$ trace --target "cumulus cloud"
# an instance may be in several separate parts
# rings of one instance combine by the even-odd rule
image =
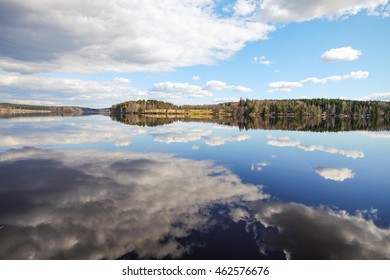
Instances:
[[[354,178],[354,174],[355,175],[351,169],[347,168],[324,167],[316,167],[315,170],[319,175],[325,179],[330,180],[341,182],[347,179],[349,179]]]
[[[370,14],[377,11],[378,15],[382,14],[381,10],[388,2],[388,0],[350,0],[344,1],[332,0],[328,1],[322,0],[318,1],[296,0],[298,1],[280,0],[263,0],[260,5],[260,9],[258,12],[258,18],[269,21],[284,22],[301,22],[321,18],[326,18],[331,19],[350,16],[358,14],[360,12],[365,11]]]
[[[233,8],[234,10],[235,15],[244,16],[245,16],[254,12],[256,8],[256,6],[255,1],[251,0],[237,0]]]
[[[196,75],[192,77],[192,80],[197,81],[201,79],[201,77],[197,75]]]
[[[150,92],[154,94],[158,93],[162,96],[168,96],[173,94],[175,97],[179,97],[188,96],[194,98],[210,97],[214,95],[210,90],[216,90],[220,91],[223,90],[227,90],[240,93],[249,93],[253,89],[238,85],[228,85],[226,82],[214,80],[209,81],[203,86],[192,85],[188,83],[180,83],[166,82],[158,83],[154,84]]]
[[[33,0],[29,1],[15,0],[4,0],[0,4],[2,22],[0,30],[0,68],[6,71],[27,73],[48,72],[94,73],[99,72],[166,71],[185,66],[212,64],[219,60],[227,59],[244,47],[247,42],[267,39],[267,34],[277,28],[267,23],[277,21],[285,22],[304,21],[319,18],[334,18],[354,15],[362,11],[368,11],[371,15],[388,13],[388,9],[382,9],[388,0],[309,1],[266,0],[259,3],[252,0],[237,0],[232,7],[233,14],[226,13],[221,18],[218,1],[209,0],[199,1],[183,1],[179,0],[163,1],[152,0],[123,2],[119,0],[114,0],[109,3],[98,1],[81,4],[75,0],[70,0],[63,4],[56,1]],[[221,7],[225,12],[229,3]]]
[[[295,88],[303,87],[303,83],[301,82],[292,82],[281,81],[277,82],[273,82],[268,84],[268,92],[272,92],[276,91],[281,92],[291,92],[292,89]]]
[[[210,0],[202,1],[183,1],[179,0],[165,1],[150,0],[125,2],[118,0],[108,2],[96,1],[82,4],[75,0],[70,0],[63,4],[56,1],[46,1],[34,0],[28,1],[16,0],[0,2],[2,23],[0,31],[0,68],[6,71],[29,73],[46,72],[66,72],[81,73],[148,71],[168,71],[176,67],[196,65],[208,65],[220,60],[226,59],[244,47],[247,42],[266,39],[269,32],[276,28],[262,22],[253,20],[247,16],[241,17],[233,16],[221,18],[215,10],[216,3]],[[241,4],[241,9],[237,8],[238,13],[244,14],[250,11]]]
[[[199,86],[193,85],[186,83],[174,83],[167,81],[169,82],[165,82],[154,84],[151,90],[153,92],[159,92],[163,94],[166,93],[174,93],[188,95],[191,97],[196,97],[194,98],[211,96],[213,95],[210,91],[206,90]]]
[[[345,80],[349,80],[366,79],[369,75],[369,71],[355,71],[348,74],[330,76],[323,78],[311,77],[298,81],[294,82],[282,81],[277,82],[269,83],[268,88],[268,92],[291,92],[293,88],[299,88],[305,86],[303,85],[308,83],[317,84],[324,84],[330,82]]]
[[[358,50],[352,49],[349,45],[348,47],[334,48],[331,49],[327,51],[321,56],[321,60],[326,62],[337,61],[352,61],[358,59],[362,54],[360,50]]]
[[[191,249],[179,243],[176,239],[187,237],[191,230],[199,230],[208,226],[208,209],[216,204],[239,205],[246,201],[252,201],[268,197],[261,190],[261,186],[242,183],[239,177],[223,167],[214,165],[211,161],[196,161],[178,158],[164,154],[148,154],[85,150],[45,150],[25,148],[0,153],[1,204],[0,219],[5,226],[1,230],[1,237],[0,259],[112,259],[117,258],[129,252],[135,252],[140,258],[160,258],[167,257],[178,258]]]
[[[236,92],[243,93],[247,93],[253,91],[251,90],[253,89],[242,86],[239,86],[229,85],[224,82],[215,80],[212,80],[205,83],[204,89],[215,90],[230,90]]]
[[[315,208],[296,203],[269,203],[260,201],[252,203],[251,209],[254,213],[255,220],[259,221],[268,228],[263,232],[257,232],[257,240],[261,251],[266,253],[277,250],[285,252],[287,256],[293,259],[302,259],[307,260],[318,259],[322,260],[333,259],[390,259],[390,230],[381,228],[375,225],[372,219],[364,219],[360,212],[354,214],[350,214],[342,210],[334,210],[324,207]]]

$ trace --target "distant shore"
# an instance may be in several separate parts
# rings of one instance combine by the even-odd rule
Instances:
[[[19,114],[29,114],[40,113],[45,114],[49,114],[52,112],[49,110],[35,110],[27,109],[9,108],[1,108],[0,106],[0,115],[4,115]]]

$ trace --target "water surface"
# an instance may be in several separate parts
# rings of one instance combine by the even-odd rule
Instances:
[[[248,259],[390,259],[390,175],[388,166],[390,137],[389,131],[362,131],[317,132],[270,129],[246,129],[209,122],[188,122],[171,120],[162,125],[152,121],[153,126],[132,125],[116,122],[105,116],[88,116],[84,117],[32,117],[0,119],[0,259],[7,259]]]

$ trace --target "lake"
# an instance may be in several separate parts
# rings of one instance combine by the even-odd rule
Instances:
[[[260,129],[250,129],[208,121],[154,121],[143,125],[117,122],[106,116],[93,115],[78,117],[21,117],[0,119],[0,259],[390,259],[390,148],[390,133],[386,130],[380,131],[322,129],[317,133],[314,129],[284,130],[274,126]]]

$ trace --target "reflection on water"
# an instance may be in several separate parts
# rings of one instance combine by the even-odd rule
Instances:
[[[326,167],[322,167],[320,166],[315,168],[316,172],[322,177],[325,179],[330,180],[339,181],[341,182],[347,179],[353,178],[354,174],[352,170],[348,168],[344,168]]]
[[[116,258],[129,251],[134,251],[141,257],[180,257],[188,248],[181,246],[175,239],[187,236],[191,230],[200,229],[207,225],[210,213],[206,210],[214,204],[239,204],[245,201],[252,201],[265,198],[260,186],[242,183],[238,177],[225,168],[216,165],[208,161],[197,161],[175,158],[169,155],[87,151],[71,151],[45,150],[26,148],[2,153],[0,157],[0,179],[1,183],[0,219],[5,228],[1,230],[0,237],[1,243],[0,258],[31,259],[29,258],[45,259],[49,258],[84,259]]]
[[[277,235],[272,235],[262,234],[259,243],[261,250],[266,252],[269,250],[283,250],[286,254],[288,258],[297,259],[390,259],[390,230],[378,228],[370,219],[364,219],[361,213],[351,215],[343,211],[337,211],[326,208],[314,208],[295,203],[265,203],[259,202],[252,205],[255,219],[268,227],[275,227],[279,230]]]
[[[364,219],[362,215],[350,215],[345,212],[321,208],[317,209],[294,203],[276,203],[267,201],[268,195],[263,192],[261,187],[242,183],[238,177],[227,169],[207,161],[195,161],[159,154],[120,153],[116,152],[46,150],[25,148],[4,152],[0,156],[1,204],[0,219],[3,225],[0,235],[1,244],[0,255],[2,259],[89,259],[116,258],[129,252],[133,252],[142,258],[179,258],[199,249],[199,244],[188,242],[188,237],[194,236],[196,231],[208,236],[218,227],[211,221],[221,214],[219,210],[213,210],[213,206],[222,205],[228,209],[231,222],[246,221],[244,236],[253,238],[259,248],[252,248],[265,256],[270,252],[284,252],[287,258],[390,258],[390,230],[378,228],[371,220]]]
[[[218,118],[188,118],[177,116],[162,115],[158,117],[152,115],[136,114],[127,114],[118,119],[116,116],[112,116],[113,120],[130,125],[145,126],[155,126],[173,123],[174,121],[190,122],[212,123],[237,127],[241,130],[255,129],[278,130],[286,130],[313,131],[317,132],[332,131],[334,132],[343,131],[366,130],[367,131],[390,130],[390,124],[388,120],[373,118],[338,118],[330,117],[326,118],[322,117],[248,117],[218,116]]]
[[[240,130],[231,126],[224,126],[213,123],[175,122],[162,126],[140,127],[113,122],[107,117],[93,116],[80,118],[24,118],[0,120],[0,259],[131,259],[135,258],[214,259],[390,259],[390,210],[388,202],[390,195],[388,184],[390,178],[387,168],[389,131],[373,132],[315,133],[287,131]]]

